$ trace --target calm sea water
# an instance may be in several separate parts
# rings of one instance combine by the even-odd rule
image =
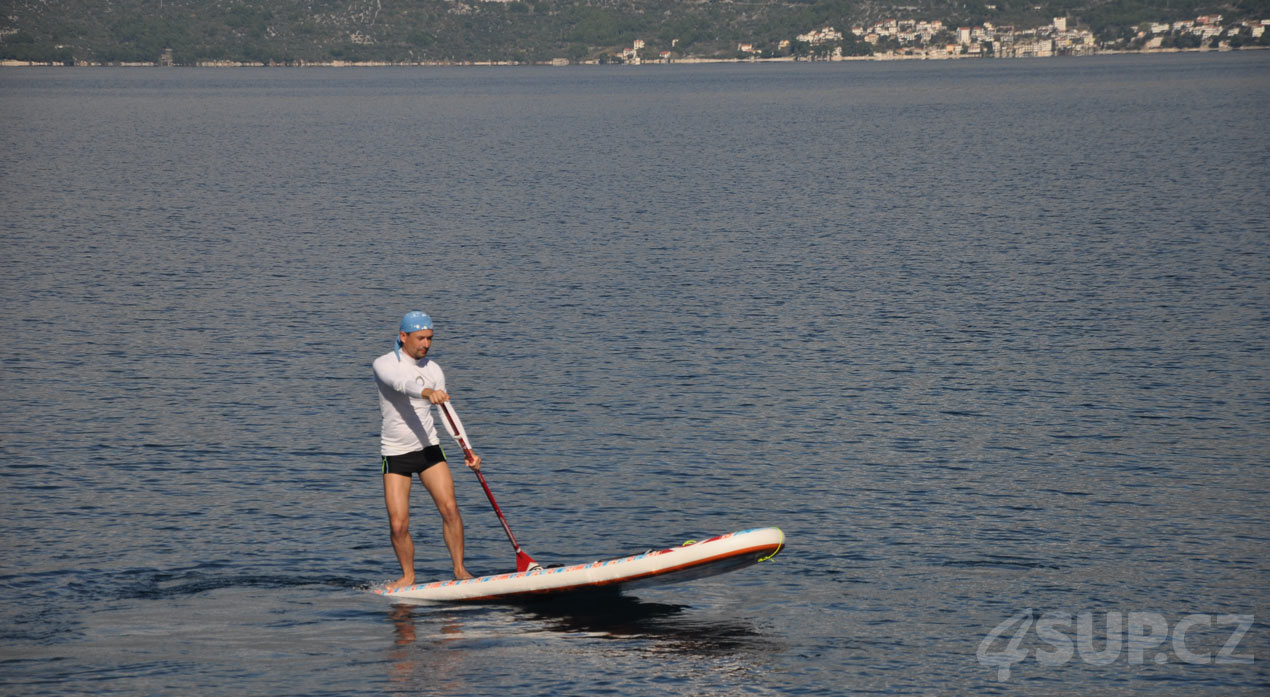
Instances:
[[[0,71],[0,286],[3,290],[0,423],[0,691],[14,695],[1073,694],[1264,694],[1270,686],[1267,623],[1270,245],[1270,53],[1022,61],[563,69],[13,70]],[[539,562],[578,562],[765,524],[784,528],[789,548],[771,563],[697,583],[638,591],[619,603],[465,607],[396,605],[365,590],[396,575],[382,504],[371,359],[390,348],[398,316],[417,307],[437,318],[436,354],[512,529]],[[513,554],[475,479],[457,472],[472,571],[507,571]],[[414,530],[422,576],[448,572],[435,512],[416,486]],[[1044,618],[1067,618],[1056,639],[1040,632]]]

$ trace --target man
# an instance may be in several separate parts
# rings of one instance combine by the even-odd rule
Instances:
[[[455,497],[453,480],[441,447],[432,415],[432,406],[448,401],[443,372],[438,365],[427,357],[434,335],[432,319],[424,312],[410,311],[401,320],[395,349],[373,361],[382,418],[381,437],[382,470],[386,505],[390,524],[392,545],[402,569],[402,577],[387,586],[391,590],[415,584],[414,547],[409,531],[409,498],[413,476],[416,472],[441,513],[443,538],[450,554],[456,579],[472,578],[464,566],[464,532]],[[480,470],[481,458],[474,454],[470,459],[465,456],[467,467]]]

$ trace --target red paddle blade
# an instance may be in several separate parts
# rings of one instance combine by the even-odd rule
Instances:
[[[516,561],[517,559],[517,572],[523,572],[537,568],[541,568],[541,566],[526,553],[521,550],[517,550]]]

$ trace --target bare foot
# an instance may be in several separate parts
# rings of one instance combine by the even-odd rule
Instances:
[[[403,577],[385,586],[385,591],[390,592],[398,590],[409,586],[414,585],[414,577],[407,577],[403,576]]]
[[[465,568],[461,568],[455,570],[455,576],[456,580],[463,580],[475,578],[472,574],[468,573]]]

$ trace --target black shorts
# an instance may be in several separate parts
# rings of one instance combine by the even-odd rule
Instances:
[[[390,473],[408,476],[419,473],[438,463],[447,460],[440,445],[431,445],[422,450],[394,456],[382,456],[382,473],[386,474]]]

